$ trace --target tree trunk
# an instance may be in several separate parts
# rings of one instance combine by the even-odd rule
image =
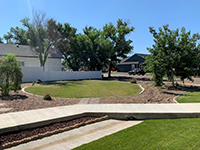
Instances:
[[[174,78],[172,78],[172,84],[174,88]]]
[[[111,78],[111,66],[112,66],[110,62],[109,67],[108,78]]]

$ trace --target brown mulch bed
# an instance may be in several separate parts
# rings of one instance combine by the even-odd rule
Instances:
[[[100,98],[100,104],[106,104],[127,103],[174,103],[173,98],[187,90],[197,88],[196,86],[175,87],[175,88],[171,87],[171,83],[167,83],[161,88],[156,87],[152,86],[152,82],[148,78],[142,77],[138,78],[137,79],[139,84],[141,84],[145,89],[145,90],[142,94],[133,96],[123,97],[110,97]],[[4,113],[21,111],[51,107],[70,105],[77,104],[79,103],[81,99],[77,98],[52,98],[54,99],[50,101],[46,100],[43,100],[41,96],[39,96],[27,94],[21,91],[20,90],[17,94],[12,92],[11,92],[9,97],[0,97],[0,103],[5,103],[5,105],[4,106],[0,106],[0,108],[12,108],[11,110],[6,112],[1,112],[0,110],[0,114]],[[117,80],[125,82],[129,82],[132,77],[118,77],[114,79]],[[22,87],[26,86],[30,86],[33,84],[29,83],[25,83],[27,84],[22,84]]]
[[[80,126],[82,123],[86,123],[91,121],[95,121],[95,119],[101,119],[101,117],[87,116],[88,117],[83,117],[67,121],[55,123],[53,123],[49,125],[38,127],[36,128],[19,131],[8,133],[6,133],[2,135],[0,135],[0,147],[9,147],[14,145],[18,145],[19,144],[24,142],[22,141],[30,141],[32,137],[33,138],[35,138],[32,140],[39,138],[46,137],[44,136],[53,135],[48,133],[50,133],[59,132],[63,130],[64,131],[70,127],[74,127],[79,124]],[[7,144],[9,145],[6,145]]]
[[[173,87],[172,88],[171,83],[166,83],[162,88],[156,87],[152,85],[152,82],[139,82],[139,83],[145,90],[142,94],[133,96],[126,97],[122,97],[118,98],[117,97],[107,98],[101,98],[100,103],[104,104],[115,103],[175,103],[173,100],[174,97],[190,89],[195,89],[199,87],[194,86],[190,86],[180,87],[182,86],[177,87]]]

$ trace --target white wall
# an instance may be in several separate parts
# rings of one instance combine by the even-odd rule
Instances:
[[[22,69],[23,77],[22,81],[25,82],[30,82],[37,81],[39,79],[43,81],[47,81],[64,80],[71,80],[88,79],[101,79],[102,77],[102,72],[100,71],[79,71],[75,72],[57,71],[43,71],[43,68],[41,67],[21,67]]]
[[[61,71],[61,59],[55,58],[47,58],[47,62],[45,64],[45,71]]]
[[[61,71],[61,59],[59,58],[47,58],[47,60],[45,64],[45,71]],[[24,66],[27,67],[40,67],[40,63],[38,58],[24,57],[17,57],[18,61],[24,62]]]

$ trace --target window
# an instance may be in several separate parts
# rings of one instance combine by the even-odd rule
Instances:
[[[19,61],[19,66],[25,66],[25,63],[23,61]]]

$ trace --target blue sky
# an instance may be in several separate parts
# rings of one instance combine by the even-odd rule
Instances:
[[[10,27],[15,27],[17,26],[22,27],[20,20],[25,17],[29,17],[32,18],[32,9],[40,10],[47,13],[48,18],[52,18],[59,22],[63,23],[67,22],[72,26],[78,29],[78,32],[82,32],[82,29],[86,26],[93,26],[98,29],[100,29],[107,23],[111,22],[115,25],[118,18],[130,21],[130,26],[134,26],[136,30],[126,37],[133,41],[132,45],[134,46],[133,52],[130,55],[134,53],[148,53],[146,48],[152,46],[153,42],[153,38],[149,31],[148,27],[153,25],[156,30],[160,27],[165,24],[169,24],[170,29],[174,30],[178,28],[185,27],[187,31],[194,33],[200,32],[200,13],[199,9],[200,5],[200,0],[0,0],[0,16],[1,20],[0,25],[0,37],[4,37],[2,36],[9,31],[10,31]]]

